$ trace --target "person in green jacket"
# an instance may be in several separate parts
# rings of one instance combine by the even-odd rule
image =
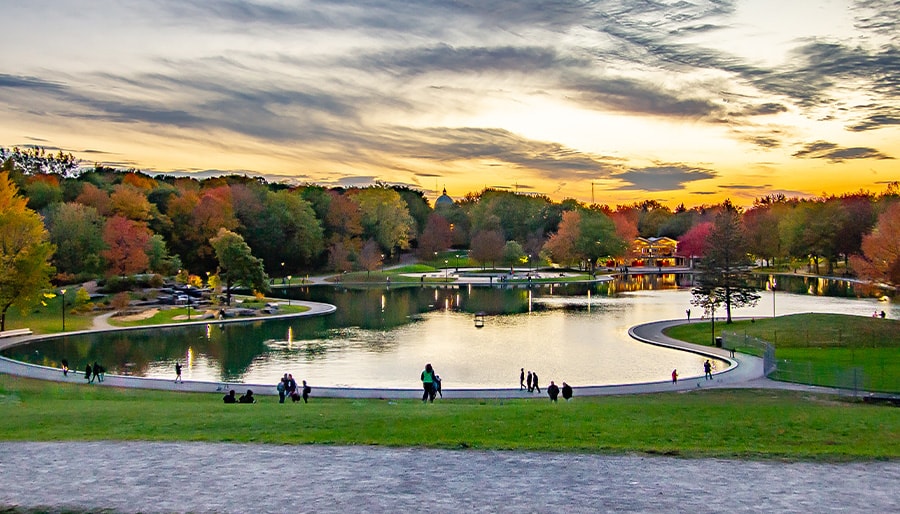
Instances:
[[[435,398],[436,392],[434,383],[435,379],[435,373],[432,366],[429,362],[421,374],[421,378],[423,385],[423,391],[422,401],[425,402],[426,400],[433,402]]]

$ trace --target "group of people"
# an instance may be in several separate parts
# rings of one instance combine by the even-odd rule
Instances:
[[[436,373],[429,362],[425,367],[420,376],[423,386],[423,390],[422,403],[428,401],[433,403],[434,399],[438,394],[442,399],[441,378]]]
[[[523,367],[520,370],[520,390],[526,390],[529,392],[541,392],[538,374],[533,371],[526,372]],[[564,381],[561,388],[551,380],[550,384],[546,389],[548,396],[552,402],[556,402],[561,392],[563,397],[567,402],[573,397],[573,390],[571,386]]]
[[[240,397],[236,397],[236,392],[232,388],[223,398],[224,403],[229,404],[241,403],[242,404],[249,404],[256,403],[256,399],[253,395],[253,390],[248,389],[245,394],[241,395]]]
[[[573,394],[573,390],[571,386],[565,382],[562,383],[562,387],[557,386],[554,381],[551,380],[550,384],[547,388],[547,392],[551,402],[557,402],[558,397],[561,392],[564,399],[568,401],[572,398]]]
[[[87,364],[85,370],[85,379],[88,380],[88,383],[93,383],[95,379],[99,382],[103,382],[104,377],[105,373],[105,368],[95,361],[92,366],[91,364]],[[68,368],[67,363],[64,363],[64,374]]]
[[[279,403],[284,403],[286,398],[289,397],[295,403],[302,399],[304,403],[308,403],[308,399],[311,392],[311,388],[304,379],[302,382],[302,387],[298,387],[297,383],[291,374],[285,373],[284,375],[276,387],[279,395]]]
[[[528,392],[541,392],[539,385],[539,378],[537,373],[532,371],[528,371],[526,376],[525,368],[521,368],[520,373],[520,390],[526,390],[526,387]]]

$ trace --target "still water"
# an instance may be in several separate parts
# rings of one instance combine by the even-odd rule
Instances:
[[[338,312],[327,316],[221,325],[214,324],[189,327],[69,336],[4,351],[6,357],[56,367],[63,358],[79,369],[97,360],[111,373],[174,379],[174,362],[183,362],[185,380],[273,383],[288,372],[312,385],[417,388],[419,372],[430,361],[448,388],[517,387],[520,368],[537,371],[545,387],[552,380],[583,386],[665,380],[676,367],[682,377],[701,375],[704,357],[636,342],[626,334],[629,327],[643,322],[685,317],[685,309],[692,309],[694,320],[700,316],[699,309],[690,305],[689,275],[633,276],[609,283],[527,288],[445,287],[401,287],[362,289],[344,289],[321,286],[291,291],[293,298],[336,304]],[[885,309],[893,319],[900,313],[895,304],[877,299],[882,293],[861,290],[841,280],[824,283],[779,276],[778,293],[763,291],[758,307],[736,310],[733,315],[763,317],[800,312],[836,312],[866,316]],[[485,313],[483,328],[475,326],[475,313]]]

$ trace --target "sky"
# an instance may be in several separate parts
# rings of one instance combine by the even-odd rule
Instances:
[[[190,173],[200,177],[233,173],[260,175],[273,182],[352,187],[380,182],[420,188],[433,200],[444,188],[454,198],[489,187],[615,206],[653,199],[670,206],[714,204],[728,198],[740,206],[771,193],[802,197],[869,191],[880,194],[900,173],[900,0],[614,0],[610,1],[450,0],[213,1],[209,0],[0,0],[5,25],[0,34],[0,147],[35,146],[70,152],[85,162],[157,173]]]

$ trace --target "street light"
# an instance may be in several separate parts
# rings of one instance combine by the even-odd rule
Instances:
[[[287,294],[287,290],[285,287],[285,294],[288,298],[289,307],[291,304],[291,300],[290,295]],[[292,277],[291,275],[288,275],[287,278],[288,285],[290,285],[290,284]]]
[[[776,316],[775,295],[776,288],[777,284],[775,277],[773,276],[770,280],[770,286],[773,296],[773,320]]]
[[[62,330],[64,333],[65,329],[65,319],[66,303],[66,299],[65,295],[67,291],[67,289],[60,289],[60,291],[62,299]]]
[[[448,260],[445,259],[444,261],[445,267],[445,283],[448,282]]]
[[[459,260],[461,256],[458,254],[455,255],[456,259],[456,272],[460,271],[459,270]]]

